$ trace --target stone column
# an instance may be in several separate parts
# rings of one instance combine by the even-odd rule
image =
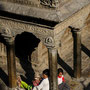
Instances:
[[[75,29],[75,27],[72,32],[73,32],[74,43],[72,44],[74,45],[73,49],[74,51],[73,50],[74,54],[74,77],[79,78],[81,77],[81,33],[79,29]]]
[[[7,46],[6,44],[7,54],[7,61],[8,71],[9,83],[9,87],[12,88],[13,88],[17,86],[16,81],[16,69],[15,56],[15,49],[14,44],[15,46],[14,42],[15,34],[13,30],[10,30],[10,28],[4,27],[2,27],[1,32],[2,37],[3,36],[6,41]]]
[[[57,85],[58,87],[57,80],[57,49],[53,48],[48,48],[48,52],[49,62],[50,76],[50,90],[58,90]]]
[[[53,38],[51,37],[47,37],[45,40],[45,44],[48,49],[48,55],[49,63],[50,77],[50,90],[58,90],[58,89],[57,86],[58,88],[57,79],[57,48],[55,46],[55,42]]]
[[[16,87],[17,86],[16,81],[16,68],[15,55],[15,49],[14,44],[15,46],[14,41],[15,40],[8,40],[7,43],[7,57],[8,71],[9,83],[9,87],[12,88]]]

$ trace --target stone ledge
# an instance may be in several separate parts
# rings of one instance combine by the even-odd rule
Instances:
[[[80,0],[79,1],[77,2],[77,0],[74,1],[74,0],[71,1],[73,2],[67,3],[66,4],[61,6],[61,7],[58,8],[58,11],[57,9],[53,9],[53,10],[49,8],[47,9],[43,8],[39,8],[32,6],[34,7],[23,5],[22,5],[14,3],[9,3],[1,1],[0,2],[0,9],[5,11],[17,14],[21,14],[22,15],[35,17],[44,19],[48,20],[57,21],[59,22],[64,20],[73,14],[78,11],[83,7],[90,3],[90,1],[88,0],[81,0],[83,1]],[[81,4],[78,3],[79,2],[80,1]],[[78,4],[78,8],[77,6]]]

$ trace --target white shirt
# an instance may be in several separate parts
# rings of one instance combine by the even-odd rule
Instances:
[[[63,75],[60,77],[58,77],[58,85],[62,83],[63,81],[63,77],[64,79]]]
[[[45,79],[40,83],[41,84],[33,88],[33,90],[49,90],[49,82],[48,78]]]

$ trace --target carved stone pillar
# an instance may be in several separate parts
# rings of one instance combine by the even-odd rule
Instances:
[[[14,35],[11,31],[10,29],[6,28],[7,29],[2,29],[2,34],[1,34],[4,38],[6,40],[7,46],[7,61],[8,71],[9,83],[9,87],[12,88],[16,87],[17,86],[16,81],[16,69],[15,56],[15,49],[14,44],[15,46],[14,41]]]
[[[58,86],[57,81],[57,50],[54,48],[48,48],[48,52],[49,62],[50,76],[50,90],[58,90],[57,87]]]
[[[57,85],[58,87],[57,80],[57,50],[54,46],[53,39],[51,37],[47,37],[49,38],[46,38],[46,45],[48,49],[48,53],[49,63],[50,77],[50,90],[58,90]]]
[[[76,78],[80,78],[81,76],[81,33],[79,29],[77,29],[73,28],[72,33],[73,31],[74,44],[73,44],[74,46],[73,51],[74,49],[73,53],[74,51],[74,75]]]
[[[16,83],[16,67],[15,56],[15,52],[14,41],[8,41],[7,44],[7,57],[8,71],[9,83],[9,87],[12,88],[16,87],[17,86]]]

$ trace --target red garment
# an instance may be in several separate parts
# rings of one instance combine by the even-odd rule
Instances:
[[[39,80],[35,80],[34,82],[33,80],[33,85],[36,86],[38,86],[40,82]]]
[[[65,80],[63,76],[64,75],[60,76],[62,77],[58,76],[58,85],[62,83],[63,82],[65,82]]]

